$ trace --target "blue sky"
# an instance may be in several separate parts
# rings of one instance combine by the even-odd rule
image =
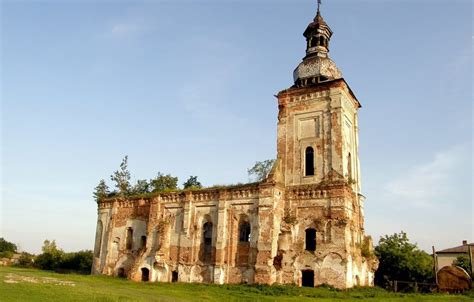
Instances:
[[[101,178],[108,180],[124,155],[129,155],[129,167],[134,178],[153,178],[158,171],[178,176],[181,184],[189,175],[197,175],[204,185],[248,182],[247,170],[256,161],[276,157],[277,92],[292,85],[292,72],[304,55],[305,43],[302,33],[315,14],[316,1],[195,1],[1,1],[1,196],[0,235],[19,244],[23,250],[38,252],[44,239],[55,239],[64,250],[92,249],[95,231],[96,207],[91,192]],[[360,111],[360,149],[367,232],[377,241],[379,236],[403,230],[424,249],[458,246],[464,238],[473,242],[472,171],[472,1],[326,1],[322,6],[323,16],[334,32],[330,47],[330,55],[363,105]]]

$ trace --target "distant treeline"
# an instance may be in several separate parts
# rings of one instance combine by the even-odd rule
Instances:
[[[93,254],[91,250],[86,250],[75,252],[65,252],[61,249],[57,247],[55,241],[45,240],[42,249],[42,253],[38,255],[22,252],[18,258],[11,262],[14,266],[34,268],[38,268],[44,270],[50,270],[58,272],[66,273],[70,272],[84,274],[90,274],[93,260]],[[13,258],[15,254],[18,254],[17,246],[14,244],[5,240],[4,238],[0,238],[0,258]]]

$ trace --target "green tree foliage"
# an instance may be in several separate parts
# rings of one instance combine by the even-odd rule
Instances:
[[[45,239],[42,249],[42,254],[38,255],[35,260],[35,264],[41,269],[46,270],[54,270],[58,268],[64,253],[61,249],[57,248],[55,240],[51,241]]]
[[[58,268],[62,270],[73,271],[83,273],[90,273],[92,267],[93,257],[93,252],[89,250],[85,250],[77,252],[69,253],[65,253],[62,258],[58,267]]]
[[[453,263],[456,266],[458,266],[464,269],[467,273],[471,275],[470,259],[469,259],[468,255],[461,255],[457,257]]]
[[[146,180],[137,180],[137,183],[133,186],[131,190],[131,194],[142,194],[150,192],[150,187],[151,187],[150,183]]]
[[[35,266],[44,270],[67,271],[72,271],[82,273],[90,273],[93,259],[93,253],[89,250],[69,253],[65,253],[63,250],[58,248],[55,241],[45,240],[42,249],[42,254],[38,255],[35,260]],[[27,262],[29,255],[25,255],[25,262]]]
[[[14,253],[10,251],[2,251],[4,252],[0,252],[0,258],[6,258],[11,259],[14,255]]]
[[[176,190],[178,187],[178,178],[174,177],[169,174],[165,175],[159,172],[156,178],[150,180],[150,185],[152,193],[153,192],[159,192],[172,190]]]
[[[0,252],[7,252],[16,253],[17,251],[17,246],[13,243],[7,241],[3,238],[0,238]]]
[[[361,254],[364,258],[368,259],[372,259],[376,256],[375,255],[372,249],[372,245],[371,244],[372,240],[371,236],[364,236],[364,237],[361,244]]]
[[[267,177],[271,170],[276,160],[272,159],[270,160],[260,161],[256,162],[254,166],[252,168],[248,169],[248,173],[249,177],[254,178],[256,182],[257,181],[261,181],[265,179]]]
[[[18,260],[18,262],[16,265],[16,266],[30,268],[34,266],[34,257],[33,255],[26,252],[22,252]]]
[[[128,156],[125,156],[123,159],[121,164],[119,170],[116,171],[110,176],[111,180],[115,182],[115,186],[118,190],[119,195],[124,196],[125,196],[129,193],[130,189],[130,172],[128,169]]]
[[[101,199],[105,198],[110,194],[109,189],[109,188],[105,182],[105,180],[101,179],[97,187],[95,187],[93,194],[94,197],[96,201],[100,201]]]
[[[410,243],[406,233],[402,231],[398,234],[388,235],[380,239],[379,244],[375,249],[375,253],[380,262],[379,267],[375,275],[375,281],[377,285],[386,286],[387,281],[396,280],[405,281],[432,282],[434,277],[433,270],[433,260],[431,256],[418,248],[416,244]]]
[[[186,189],[197,189],[202,188],[202,184],[198,181],[198,177],[196,176],[190,176],[183,184],[183,188]]]

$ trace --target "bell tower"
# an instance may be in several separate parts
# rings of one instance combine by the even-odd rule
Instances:
[[[333,32],[323,18],[318,6],[317,14],[302,35],[306,38],[306,54],[294,71],[294,85],[278,93],[279,114],[278,119],[278,157],[284,178],[285,186],[318,184],[333,179],[345,180],[350,183],[355,193],[360,193],[360,175],[358,149],[358,121],[357,112],[361,105],[343,77],[341,72],[333,61],[329,58],[330,42]]]

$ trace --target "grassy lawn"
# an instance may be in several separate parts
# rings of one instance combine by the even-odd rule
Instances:
[[[5,267],[0,267],[0,302],[17,301],[158,301],[424,301],[473,301],[473,296],[431,294],[429,295],[399,294],[387,292],[380,289],[360,288],[347,291],[338,291],[325,288],[300,288],[292,286],[261,286],[227,285],[220,286],[199,284],[139,283],[126,280],[103,276],[65,275],[36,270]]]

